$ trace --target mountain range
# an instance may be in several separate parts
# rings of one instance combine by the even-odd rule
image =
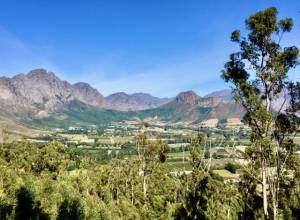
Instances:
[[[176,122],[186,122],[192,124],[198,123],[204,120],[211,119],[211,118],[224,119],[232,117],[242,118],[244,114],[243,110],[241,106],[232,101],[226,101],[219,98],[211,97],[200,97],[193,91],[180,92],[172,101],[153,109],[144,110],[139,112],[141,118],[157,117],[163,121]]]
[[[35,69],[26,74],[19,74],[11,78],[5,77],[0,77],[0,114],[1,118],[8,118],[15,121],[27,124],[31,122],[38,122],[44,125],[52,123],[63,124],[67,121],[70,123],[78,123],[82,122],[97,123],[119,120],[128,119],[135,117],[143,118],[148,117],[157,117],[162,120],[173,121],[185,121],[196,122],[208,118],[212,118],[242,117],[243,113],[241,107],[232,101],[230,90],[226,90],[218,91],[202,97],[198,96],[195,92],[191,91],[182,92],[174,98],[160,98],[144,93],[127,94],[123,92],[116,93],[105,97],[96,89],[83,82],[72,84],[66,81],[59,79],[55,74],[44,69]]]
[[[110,105],[108,106],[112,109],[113,109],[121,111],[135,111],[142,110],[159,107],[160,106],[165,104],[174,99],[170,98],[158,98],[146,93],[135,93],[130,95],[123,92],[118,92],[120,93],[115,93],[108,96],[106,98]]]

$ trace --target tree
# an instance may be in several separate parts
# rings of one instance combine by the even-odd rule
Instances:
[[[71,200],[65,199],[60,206],[59,211],[57,218],[57,220],[80,220],[85,219],[84,211],[78,199],[71,199]]]
[[[257,163],[261,172],[261,178],[260,183],[262,187],[263,209],[265,218],[270,218],[270,213],[269,206],[272,207],[271,213],[274,219],[278,218],[278,197],[284,189],[281,184],[288,176],[288,173],[296,174],[295,163],[293,138],[299,124],[299,119],[296,114],[299,109],[299,83],[294,84],[288,80],[288,73],[290,69],[295,68],[298,63],[297,59],[299,52],[298,48],[294,46],[282,48],[280,44],[284,33],[292,31],[293,21],[289,18],[278,20],[277,17],[278,12],[276,8],[269,8],[253,15],[248,18],[245,23],[249,32],[246,37],[241,37],[239,30],[234,31],[231,36],[231,40],[239,44],[240,51],[230,55],[230,60],[226,63],[222,72],[222,76],[226,82],[233,83],[234,99],[243,106],[246,112],[243,120],[252,128],[251,139],[252,143],[256,150],[255,157],[255,163]],[[273,105],[286,90],[290,96],[290,107],[284,111],[283,104],[281,108],[276,110]],[[289,164],[291,161],[293,165]]]
[[[34,195],[29,190],[24,187],[22,187],[18,190],[17,195],[17,205],[15,209],[15,220],[29,220],[34,219],[47,220],[51,218],[46,214],[44,213],[43,212],[39,206],[39,201],[36,205],[34,199]]]
[[[229,162],[225,164],[224,168],[230,172],[232,173],[236,173],[236,165],[232,163]]]
[[[153,172],[155,172],[156,164],[159,163],[164,163],[166,160],[166,154],[168,153],[169,149],[168,145],[161,141],[155,142],[148,141],[146,135],[145,137],[143,147],[144,151],[143,152],[141,161],[142,163],[143,183],[143,191],[144,199],[148,198],[147,197],[148,183],[148,175],[149,175]]]
[[[194,172],[197,169],[201,168],[201,170],[204,166],[203,161],[203,145],[204,136],[199,134],[198,133],[197,137],[193,138],[191,142],[191,153],[190,151],[191,159],[191,164]]]

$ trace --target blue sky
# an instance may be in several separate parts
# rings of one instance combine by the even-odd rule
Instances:
[[[0,76],[12,76],[19,73],[25,73],[32,69],[41,67],[54,72],[61,78],[74,83],[80,81],[88,82],[105,95],[115,92],[122,91],[130,93],[137,92],[147,92],[160,97],[167,97],[174,96],[179,92],[185,90],[193,90],[202,95],[212,91],[228,87],[220,77],[220,72],[230,53],[237,49],[235,45],[229,41],[230,34],[234,29],[244,29],[244,20],[254,12],[272,6],[278,7],[281,17],[293,17],[295,24],[294,31],[283,39],[285,44],[292,44],[300,47],[300,0],[294,0],[93,0],[0,0]],[[299,67],[297,72],[292,72],[291,77],[295,80],[299,80]]]

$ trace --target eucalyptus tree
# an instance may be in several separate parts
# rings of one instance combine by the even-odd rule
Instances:
[[[284,34],[291,31],[293,26],[293,21],[290,17],[280,20],[277,18],[278,12],[276,8],[269,8],[251,15],[245,22],[248,32],[247,36],[242,38],[239,30],[234,31],[231,36],[232,41],[238,43],[240,50],[230,55],[230,59],[225,65],[222,71],[222,76],[225,81],[232,84],[234,96],[235,100],[242,105],[245,110],[244,121],[252,128],[251,139],[254,149],[251,155],[252,159],[256,164],[260,172],[259,183],[262,187],[263,211],[265,218],[269,218],[278,219],[278,201],[280,193],[285,190],[282,183],[297,172],[296,163],[294,154],[295,146],[293,143],[293,138],[299,125],[299,119],[297,115],[299,112],[299,83],[294,83],[289,81],[288,72],[297,66],[299,50],[296,46],[282,47],[281,44]],[[284,92],[288,93],[289,97],[276,109],[275,105]]]

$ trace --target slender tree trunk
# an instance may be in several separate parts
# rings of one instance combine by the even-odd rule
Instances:
[[[265,160],[263,157],[262,162],[262,183],[263,199],[263,207],[265,219],[268,219],[268,207],[267,190],[267,183],[266,179],[267,181],[266,173]]]
[[[184,153],[185,155],[184,148],[182,145],[183,153],[182,162],[184,163],[185,158],[183,157],[185,157]]]
[[[132,206],[134,203],[134,195],[133,184],[131,182],[131,194],[132,202]]]
[[[127,196],[129,191],[128,190],[128,180],[126,178],[125,185],[125,195]]]
[[[145,200],[147,196],[147,186],[146,171],[146,165],[144,161],[143,168],[143,195]]]
[[[211,165],[212,159],[211,147],[211,143],[210,141],[209,148],[209,157],[207,169],[207,173],[209,173]]]
[[[273,194],[273,220],[277,220],[277,201],[275,197],[276,197],[275,191]]]
[[[272,192],[273,190],[272,197],[273,214],[273,220],[277,220],[278,218],[278,197],[279,189],[280,179],[279,179],[280,177],[278,173],[277,172],[277,176],[272,186],[273,187]]]
[[[139,140],[137,143],[138,153],[139,161],[141,158],[140,157],[140,153]]]
[[[143,183],[143,191],[144,199],[146,199],[147,193],[147,185],[146,176],[144,176]]]
[[[231,212],[230,207],[230,202],[229,205],[227,213],[227,219],[229,220],[230,218],[230,210]]]
[[[274,174],[274,179],[272,183],[272,198],[273,214],[273,219],[276,220],[277,220],[277,212],[278,200],[279,184],[279,180],[280,182],[279,178],[280,178],[278,174],[278,163],[276,163],[276,174]],[[276,159],[274,160],[277,160],[277,155],[276,153]]]

